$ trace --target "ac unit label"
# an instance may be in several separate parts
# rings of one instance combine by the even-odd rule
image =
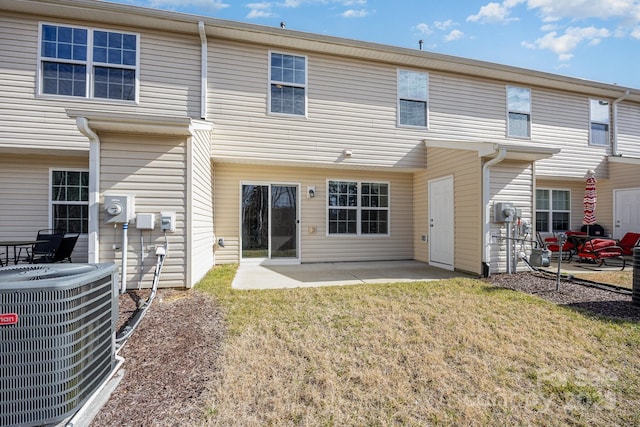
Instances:
[[[9,313],[7,314],[0,314],[0,326],[16,324],[18,323],[18,315],[14,313]]]

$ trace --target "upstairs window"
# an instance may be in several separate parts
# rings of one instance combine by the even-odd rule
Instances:
[[[530,89],[526,88],[507,86],[508,121],[508,137],[531,137],[531,93]]]
[[[610,110],[608,101],[590,99],[590,145],[607,146],[609,143]]]
[[[427,126],[428,77],[427,73],[399,70],[398,73],[398,123],[401,125],[421,127],[426,128]]]
[[[89,98],[95,98],[132,101],[136,100],[138,66],[138,36],[134,34],[48,24],[42,24],[41,29],[40,57],[41,93],[47,95],[56,95]]]
[[[547,232],[566,231],[570,230],[571,198],[570,190],[542,189],[536,189],[536,230],[540,232]]]
[[[390,199],[388,183],[363,182],[351,181],[328,181],[328,234],[374,235],[389,235],[389,209]]]
[[[305,116],[306,115],[307,67],[307,61],[306,57],[271,52],[270,57],[270,99],[269,104],[271,113],[276,113]]]

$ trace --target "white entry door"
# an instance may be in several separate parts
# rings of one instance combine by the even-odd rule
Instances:
[[[429,263],[434,266],[450,270],[454,270],[454,193],[453,176],[446,177],[429,181]]]
[[[624,189],[622,190],[614,190],[614,223],[613,238],[620,239],[628,232],[636,232],[640,231],[640,189]]]

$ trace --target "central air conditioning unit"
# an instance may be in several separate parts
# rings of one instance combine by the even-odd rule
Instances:
[[[117,266],[113,264],[43,264],[39,265],[22,265],[0,268],[0,426],[36,426],[61,423],[72,416],[110,376],[116,365],[115,344],[115,329],[118,316],[118,299]]]

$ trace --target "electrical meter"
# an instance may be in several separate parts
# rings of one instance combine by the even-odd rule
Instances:
[[[135,200],[134,195],[104,195],[104,209],[106,216],[106,222],[113,223],[127,223],[134,217],[135,207],[134,208]]]

